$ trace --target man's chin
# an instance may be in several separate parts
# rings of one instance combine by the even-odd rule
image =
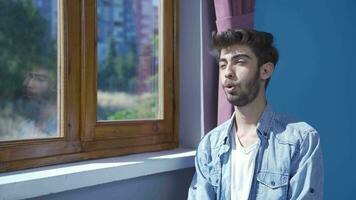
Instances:
[[[25,94],[22,96],[26,99],[32,99],[33,97],[33,95],[29,94]]]
[[[244,98],[241,98],[237,96],[227,96],[227,101],[228,99],[229,103],[235,106],[240,107],[244,106],[248,104],[248,100]]]

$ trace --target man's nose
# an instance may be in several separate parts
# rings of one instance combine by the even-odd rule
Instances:
[[[225,72],[225,78],[232,79],[235,77],[235,74],[232,68],[232,65],[228,64],[230,65],[227,65]]]
[[[29,88],[33,87],[33,78],[29,78],[26,82],[26,86]]]

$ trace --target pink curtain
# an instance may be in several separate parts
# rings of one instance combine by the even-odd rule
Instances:
[[[217,31],[220,32],[224,31],[230,28],[253,28],[254,20],[254,14],[255,0],[214,0],[214,4],[216,17],[216,21]],[[227,101],[219,79],[218,100],[218,125],[230,118],[233,111],[233,106]]]

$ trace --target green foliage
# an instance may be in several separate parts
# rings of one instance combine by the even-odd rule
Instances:
[[[137,104],[135,107],[127,108],[120,111],[116,112],[108,117],[109,120],[120,120],[141,119],[152,119],[157,118],[158,110],[158,106],[157,95],[151,95],[151,96],[142,101],[142,103]]]
[[[49,67],[51,71],[55,72],[56,62],[56,51],[54,42],[51,41],[48,27],[48,23],[40,14],[38,10],[33,6],[32,1],[16,0],[0,0],[0,80],[3,82],[0,85],[0,95],[2,100],[6,99],[10,100],[14,98],[21,89],[25,74],[37,66],[42,66]]]
[[[120,92],[131,93],[135,93],[134,89],[136,78],[136,56],[135,47],[134,43],[126,54],[118,54],[115,48],[113,39],[110,39],[109,46],[110,46],[107,59],[103,69],[99,73],[100,80],[99,81],[99,86],[100,90],[115,92],[119,91]],[[144,80],[139,80],[145,82],[145,84],[153,86],[150,94],[142,99],[135,103],[135,106],[121,109],[119,111],[113,112],[104,109],[103,112],[106,119],[113,120],[123,120],[146,119],[154,119],[158,117],[158,86],[159,74],[155,73]],[[151,40],[151,43],[155,49],[154,54],[158,54],[159,39],[156,33]],[[152,55],[157,59],[158,55]],[[132,100],[128,99],[126,100],[130,101]],[[140,97],[146,96],[144,95]]]
[[[158,53],[159,47],[159,39],[158,34],[154,34],[151,40],[152,46],[153,44],[154,51]]]
[[[129,93],[133,92],[135,80],[136,66],[136,55],[135,48],[134,44],[130,45],[128,52],[124,54],[118,54],[115,47],[115,43],[112,37],[109,41],[109,51],[108,56],[104,65],[104,69],[99,71],[99,89],[106,91],[112,91],[129,92]]]
[[[159,76],[158,73],[154,73],[156,74],[149,76],[151,77],[148,77],[146,81],[147,81],[149,85],[152,85],[152,92],[155,93],[158,91],[159,80]]]

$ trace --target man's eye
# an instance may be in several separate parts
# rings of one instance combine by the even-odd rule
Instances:
[[[246,63],[246,61],[242,59],[239,59],[234,62],[237,63],[241,64]]]
[[[221,69],[223,69],[227,66],[224,64],[223,64],[219,65],[220,70]]]
[[[45,78],[41,77],[37,77],[39,76],[35,77],[35,80],[39,82],[44,82],[45,80]]]

